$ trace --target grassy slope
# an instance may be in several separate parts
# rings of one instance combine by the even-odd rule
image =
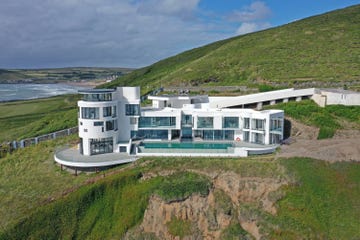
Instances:
[[[67,197],[43,207],[6,231],[0,239],[56,239],[61,238],[84,239],[107,239],[120,238],[127,230],[141,221],[149,196],[154,193],[162,193],[164,198],[181,199],[187,194],[206,191],[209,187],[206,179],[198,178],[196,174],[177,174],[166,177],[157,177],[144,181],[139,180],[142,172],[168,169],[169,170],[200,169],[204,171],[211,169],[217,169],[217,164],[224,165],[224,169],[230,168],[241,175],[248,176],[276,177],[280,174],[279,169],[283,165],[287,170],[286,175],[293,179],[293,183],[282,190],[285,194],[278,204],[278,214],[274,216],[264,212],[257,207],[249,207],[246,211],[251,211],[255,218],[259,220],[261,231],[270,238],[277,239],[298,239],[302,237],[310,238],[343,239],[356,238],[360,236],[360,211],[358,201],[360,194],[360,165],[356,163],[339,163],[331,164],[321,161],[299,158],[268,161],[260,158],[236,160],[230,159],[203,159],[175,158],[169,159],[159,158],[146,165],[140,164],[134,169],[107,178],[95,184],[84,187]],[[172,228],[177,233],[177,224],[187,224],[175,222]],[[272,170],[264,174],[264,170],[268,165]],[[242,229],[235,230],[229,232],[242,232]],[[169,189],[170,184],[175,187]]]
[[[11,69],[7,70],[3,69],[0,69],[0,82],[14,82],[27,79],[31,79],[39,83],[44,82],[57,82],[71,80],[82,80],[86,79],[90,80],[99,79],[103,79],[109,76],[114,75],[122,75],[128,73],[132,71],[132,69],[126,68],[110,68],[88,67],[72,67],[70,68],[64,68],[42,69]]]
[[[77,107],[76,103],[78,99],[78,96],[72,95],[61,96],[43,99],[24,101],[20,101],[4,103],[0,103],[0,112],[2,113],[0,116],[0,142],[8,141],[30,137],[38,136],[47,133],[75,126],[77,125]]]
[[[291,117],[303,123],[308,125],[312,125],[320,128],[318,139],[331,138],[335,134],[336,130],[346,127],[350,129],[360,129],[360,106],[353,106],[331,105],[327,106],[324,108],[319,107],[316,103],[311,100],[305,100],[300,102],[294,102],[282,103],[271,106],[267,106],[266,109],[272,108],[275,109],[281,109],[285,111],[286,115]]]
[[[360,80],[359,58],[360,54],[359,42],[360,36],[359,26],[360,22],[360,5],[305,19],[279,27],[217,42],[203,47],[188,51],[161,61],[152,65],[135,71],[103,87],[112,87],[120,85],[142,86],[150,89],[161,86],[176,86],[189,84],[196,85],[230,85],[279,84],[285,86],[297,85],[302,82],[320,81],[325,85],[330,82]],[[207,81],[210,79],[217,79],[218,81]]]

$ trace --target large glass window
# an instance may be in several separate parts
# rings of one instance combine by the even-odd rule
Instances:
[[[197,124],[197,128],[213,128],[213,117],[198,117]]]
[[[83,100],[86,101],[112,101],[112,93],[95,93],[93,94],[84,94],[83,96]]]
[[[82,107],[81,110],[81,114],[83,115],[81,115],[83,119],[99,119],[99,108],[89,107]]]
[[[282,119],[271,119],[270,124],[270,130],[273,131],[280,131],[281,133],[282,129]]]
[[[137,137],[149,139],[168,139],[168,130],[138,130],[137,133]]]
[[[172,127],[176,126],[176,117],[140,117],[139,120],[139,128],[150,128],[167,127]]]
[[[223,128],[239,128],[239,117],[224,117],[223,120]]]
[[[264,134],[260,133],[252,133],[252,137],[253,139],[251,140],[255,143],[260,144],[264,144]]]
[[[192,115],[182,115],[182,119],[181,122],[182,126],[192,126]]]
[[[270,133],[270,143],[273,144],[277,144],[281,142],[281,136],[280,134],[276,134]]]
[[[228,140],[233,141],[234,139],[234,131],[232,130],[198,130],[195,132],[195,136],[203,138],[205,140]]]
[[[255,130],[264,130],[265,120],[259,119],[253,119],[252,122],[252,129]]]
[[[98,139],[90,139],[90,154],[93,155],[113,152],[113,138],[102,138]]]
[[[127,116],[139,116],[140,114],[140,105],[138,104],[126,104],[125,107],[125,111],[127,112],[125,112]]]

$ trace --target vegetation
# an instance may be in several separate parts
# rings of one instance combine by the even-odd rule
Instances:
[[[331,138],[335,134],[336,130],[341,129],[350,125],[350,128],[360,129],[360,106],[352,106],[332,105],[324,107],[325,108],[320,107],[314,102],[310,100],[305,100],[300,102],[292,102],[276,104],[275,106],[268,106],[267,108],[283,109],[287,115],[308,125],[313,125],[320,128],[318,139]]]
[[[128,170],[113,174],[92,184],[84,186],[65,197],[60,197],[66,189],[79,187],[84,181],[92,176],[82,175],[75,177],[55,166],[52,159],[53,150],[56,145],[75,140],[75,136],[45,143],[18,151],[0,160],[0,178],[1,186],[0,211],[2,215],[0,239],[56,239],[61,238],[84,239],[106,239],[121,238],[128,230],[141,222],[145,210],[150,196],[155,193],[166,201],[182,200],[194,193],[206,195],[211,187],[210,181],[207,177],[191,172],[195,170],[204,172],[229,171],[234,172],[244,177],[279,178],[291,179],[291,184],[281,189],[281,194],[276,194],[278,212],[275,216],[265,212],[257,205],[240,205],[241,211],[234,205],[226,194],[219,189],[214,192],[216,210],[228,215],[239,214],[244,218],[257,219],[262,234],[274,239],[297,239],[303,236],[310,238],[347,239],[360,236],[360,210],[357,203],[360,196],[360,165],[356,163],[346,163],[342,162],[331,164],[317,160],[298,158],[275,160],[273,156],[254,157],[245,159],[185,158],[144,158],[132,165]],[[189,222],[173,218],[167,225],[171,234],[182,237],[192,232]],[[234,221],[222,234],[224,240],[240,235],[251,240],[251,237]],[[151,173],[152,178],[142,179],[142,174]],[[163,177],[159,174],[165,171],[173,174]],[[53,198],[58,200],[39,207]]]
[[[0,143],[6,141],[18,140],[26,138],[33,137],[52,132],[72,127],[77,126],[77,107],[76,103],[79,97],[75,95],[68,95],[66,96],[59,96],[50,98],[2,103],[0,103],[0,126]]]
[[[92,80],[105,79],[114,75],[119,76],[126,74],[132,71],[132,69],[126,68],[95,68],[79,67],[77,68],[66,68],[44,69],[12,69],[10,70],[0,69],[0,83],[16,83],[23,82],[46,83],[50,83],[67,81]]]
[[[58,197],[67,190],[80,185],[90,177],[82,174],[77,177],[75,177],[65,171],[61,171],[59,167],[55,165],[53,158],[54,150],[57,145],[62,145],[66,143],[74,143],[77,139],[76,135],[55,140],[43,142],[37,145],[19,150],[0,159],[0,225],[0,231],[10,225],[27,215],[33,212],[34,208],[38,207]]]
[[[286,189],[286,196],[278,202],[278,213],[276,217],[272,217],[273,223],[277,224],[278,228],[272,232],[272,238],[277,239],[297,239],[301,238],[314,239],[355,239],[360,237],[360,208],[358,201],[360,194],[360,164],[356,163],[347,163],[339,162],[331,164],[321,161],[303,158],[282,159],[281,163],[286,167],[289,175],[293,175],[295,179],[294,183]]]
[[[180,237],[180,239],[182,239],[186,236],[190,236],[192,233],[192,225],[191,221],[187,220],[187,221],[173,217],[167,224],[167,225],[169,232],[171,235]]]
[[[143,92],[162,86],[208,86],[241,85],[260,88],[264,91],[265,86],[278,87],[330,86],[342,87],[346,85],[350,88],[359,89],[360,73],[358,68],[360,51],[356,44],[359,34],[360,5],[354,6],[298,21],[278,27],[217,42],[191,50],[158,62],[150,66],[137,70],[106,85],[103,87],[112,87],[121,85],[134,86],[142,86]]]
[[[158,188],[155,192],[161,197],[168,202],[175,201],[185,200],[186,198],[190,197],[192,193],[196,192],[204,196],[208,195],[211,184],[209,180],[205,177],[197,174],[186,172],[179,172],[168,178],[164,179],[164,181],[160,184]]]

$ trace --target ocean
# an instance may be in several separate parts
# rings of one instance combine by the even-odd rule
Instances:
[[[0,102],[6,101],[21,100],[41,98],[59,95],[68,94],[76,94],[78,90],[87,89],[86,87],[72,86],[64,84],[0,84]]]

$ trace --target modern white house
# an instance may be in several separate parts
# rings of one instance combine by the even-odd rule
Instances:
[[[95,89],[78,91],[84,97],[78,102],[79,112],[79,135],[80,139],[79,150],[82,155],[90,156],[107,153],[126,153],[140,156],[151,155],[206,155],[211,154],[229,156],[246,156],[250,153],[262,153],[274,151],[275,147],[283,140],[284,112],[281,110],[273,110],[257,111],[252,109],[232,108],[217,108],[215,104],[209,100],[209,96],[191,96],[185,95],[175,96],[171,95],[153,96],[148,97],[152,102],[152,107],[140,107],[140,87],[119,87],[115,89]]]

